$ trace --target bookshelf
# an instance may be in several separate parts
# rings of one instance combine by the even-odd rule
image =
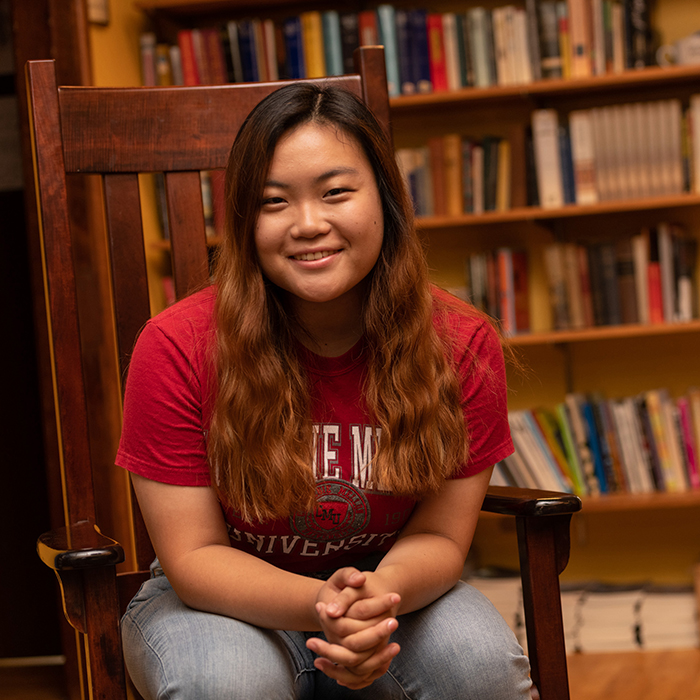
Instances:
[[[665,221],[678,221],[697,237],[700,233],[700,195],[685,192],[650,197],[609,200],[587,205],[568,204],[554,209],[517,205],[505,211],[420,217],[418,225],[429,251],[429,260],[437,283],[453,289],[464,284],[464,260],[470,251],[506,246],[527,248],[533,262],[529,272],[531,332],[514,336],[509,341],[530,371],[524,376],[513,374],[511,404],[514,409],[556,404],[567,391],[602,391],[608,396],[631,396],[663,385],[675,396],[700,383],[700,368],[696,360],[700,339],[700,320],[675,323],[598,326],[575,330],[554,330],[541,251],[554,240],[619,238],[637,233],[641,227]],[[476,87],[419,95],[402,95],[390,99],[396,148],[421,146],[428,137],[458,132],[479,138],[492,131],[506,137],[521,135],[535,108],[554,108],[563,116],[576,109],[638,101],[679,98],[686,102],[691,94],[700,93],[700,65],[644,69],[584,78],[542,80],[520,85]],[[641,571],[639,561],[662,580],[686,581],[687,563],[698,558],[700,548],[693,542],[672,546],[674,556],[660,556],[657,563],[639,554],[633,535],[643,521],[669,538],[677,525],[694,532],[700,531],[700,492],[683,493],[613,494],[586,498],[584,512],[574,530],[574,558],[581,562],[571,575],[576,576],[587,570],[621,576],[622,570]],[[245,0],[141,0],[135,5],[171,38],[176,28],[205,27],[225,19],[259,16],[279,17],[307,9],[327,9],[332,3],[275,0],[254,4]],[[672,42],[700,26],[700,11],[692,0],[660,0],[653,8],[653,23],[658,27],[662,44]],[[499,523],[490,521],[477,535],[476,547],[483,553],[500,549]],[[471,5],[502,6],[506,2],[431,2],[422,5],[447,10],[460,10]],[[620,555],[612,566],[604,546],[605,531],[620,535]],[[663,536],[649,538],[650,550],[663,548]],[[168,244],[152,241],[151,251],[162,255]],[[522,159],[522,151],[514,150],[513,160]],[[492,563],[505,563],[495,556]]]

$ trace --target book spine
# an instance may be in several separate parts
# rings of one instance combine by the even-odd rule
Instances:
[[[395,11],[393,6],[388,4],[381,4],[377,9],[378,24],[381,42],[385,48],[385,59],[388,89],[390,96],[398,96],[401,92],[400,88],[401,82],[399,68],[399,57]]]
[[[564,198],[557,111],[551,109],[537,109],[532,112],[532,127],[538,190],[540,205],[544,208],[555,208],[563,206]]]

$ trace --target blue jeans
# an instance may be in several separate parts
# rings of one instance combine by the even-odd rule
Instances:
[[[487,598],[466,583],[459,582],[455,588],[424,609],[399,617],[399,629],[391,636],[402,648],[387,673],[365,689],[353,691],[338,685],[312,666],[315,655],[305,647],[305,640],[320,633],[293,632],[262,629],[237,620],[188,608],[180,601],[164,575],[147,581],[132,601],[122,621],[123,645],[128,672],[142,696],[148,700],[513,700],[530,700],[529,662],[508,626]]]

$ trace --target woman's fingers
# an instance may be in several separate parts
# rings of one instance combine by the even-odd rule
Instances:
[[[394,657],[400,652],[399,644],[390,644],[356,666],[345,666],[335,663],[324,657],[317,658],[314,663],[316,668],[343,686],[353,689],[360,689],[368,686],[387,671]]]
[[[357,620],[370,620],[389,613],[397,608],[401,600],[400,596],[396,593],[388,593],[380,596],[371,597],[358,600],[350,605],[345,614],[348,617]]]

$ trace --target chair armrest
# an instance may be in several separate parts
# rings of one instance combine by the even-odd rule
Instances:
[[[581,499],[577,496],[560,492],[521,488],[498,486],[490,486],[488,490],[482,506],[482,510],[500,514],[523,517],[544,516],[572,514],[581,510],[582,506]]]
[[[73,525],[69,529],[65,527],[50,531],[41,535],[37,543],[37,551],[42,561],[50,568],[57,572],[109,566],[114,566],[124,561],[124,551],[121,545],[116,541],[103,535],[95,524],[89,521],[84,521]]]

